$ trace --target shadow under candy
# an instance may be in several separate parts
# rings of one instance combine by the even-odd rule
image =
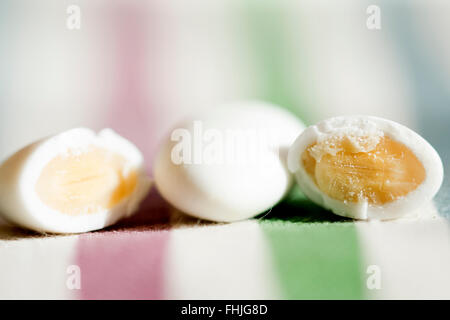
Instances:
[[[332,213],[332,212],[317,205],[307,198],[300,190],[298,186],[294,186],[286,197],[282,201],[267,212],[256,217],[256,219],[260,219],[268,221],[281,221],[295,223],[322,223],[331,222],[352,222],[352,219],[341,217]]]

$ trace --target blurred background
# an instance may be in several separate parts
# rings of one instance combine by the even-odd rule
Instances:
[[[183,116],[199,108],[211,108],[218,104],[237,99],[263,99],[277,104],[292,111],[309,124],[330,116],[346,114],[370,114],[392,119],[415,129],[435,146],[446,164],[450,163],[450,29],[450,3],[443,0],[388,1],[276,0],[178,1],[80,0],[62,1],[2,0],[0,7],[0,160],[31,141],[75,126],[86,126],[95,129],[111,127],[138,145],[146,156],[149,168],[160,138]],[[380,29],[368,29],[367,21],[371,15],[367,10],[371,4],[380,7]],[[67,11],[72,4],[80,8],[80,29],[69,29],[67,23],[73,13]],[[448,198],[441,201],[448,211]]]
[[[85,126],[97,130],[109,126],[136,144],[143,152],[150,172],[159,141],[187,113],[239,99],[262,99],[292,111],[308,125],[334,115],[365,114],[388,118],[415,129],[437,149],[448,171],[450,164],[450,2],[446,0],[221,0],[0,0],[0,161],[30,142],[74,127]],[[47,242],[35,241],[35,235],[0,226],[0,297],[27,298],[139,298],[277,298],[278,285],[283,298],[359,299],[374,296],[384,298],[448,298],[450,285],[449,225],[439,220],[413,224],[314,223],[342,221],[308,201],[296,198],[271,209],[269,218],[209,228],[171,228],[179,219],[165,203],[146,201],[140,213],[103,232],[89,233],[74,237],[55,237]],[[83,271],[83,292],[68,291],[66,286],[67,265],[78,264]],[[383,271],[383,291],[374,293],[366,288],[367,265],[379,265]],[[440,213],[450,217],[450,178],[436,198]],[[80,15],[80,29],[76,28],[77,9]],[[367,28],[376,26],[379,8],[379,28]],[[17,238],[25,241],[2,242]],[[150,231],[134,233],[129,230]]]

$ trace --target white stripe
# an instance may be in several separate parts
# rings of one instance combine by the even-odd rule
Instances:
[[[73,263],[74,259],[77,236],[60,236],[62,237],[42,238],[37,238],[21,240],[0,240],[0,299],[69,299],[76,298],[77,290],[69,290],[66,284],[68,276],[67,269]]]
[[[310,0],[293,2],[296,6],[289,11],[293,14],[290,19],[286,19],[287,27],[286,37],[290,36],[297,52],[292,53],[294,57],[302,57],[302,59],[292,59],[291,68],[292,83],[300,83],[305,86],[299,92],[309,98],[308,104],[315,107],[311,112],[313,122],[329,117],[347,114],[367,114],[387,118],[414,127],[416,123],[410,106],[414,104],[412,100],[414,93],[410,91],[410,84],[407,75],[402,68],[403,62],[395,50],[396,46],[392,43],[390,33],[382,21],[382,30],[367,30],[366,20],[369,16],[366,12],[368,5],[365,1],[352,0],[343,2]]]
[[[82,11],[81,30],[69,30],[66,26],[66,20],[70,16],[66,11],[70,4],[57,1],[47,1],[39,3],[21,0],[7,5],[10,18],[5,26],[9,31],[11,41],[5,42],[6,37],[0,38],[2,76],[6,80],[1,84],[2,100],[0,123],[0,161],[22,147],[38,139],[78,126],[97,127],[103,124],[107,106],[110,105],[110,93],[113,89],[112,84],[116,70],[113,65],[112,56],[114,51],[108,51],[110,42],[101,34],[105,24],[105,10],[99,10],[87,0],[76,1]]]
[[[171,299],[276,299],[281,297],[274,274],[263,234],[256,220],[230,224],[177,229],[172,230],[168,248],[168,257],[166,263],[166,298]]]
[[[356,223],[365,261],[364,271],[372,264],[380,267],[381,274],[381,289],[368,290],[369,297],[376,299],[450,299],[450,232],[449,221],[441,217],[434,217],[417,220],[402,220],[382,222]],[[436,209],[424,209],[429,213]]]

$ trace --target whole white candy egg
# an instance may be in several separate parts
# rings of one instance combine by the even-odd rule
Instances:
[[[228,222],[246,219],[255,216],[268,210],[281,200],[290,188],[293,180],[286,163],[287,151],[295,139],[304,129],[303,123],[292,114],[275,105],[257,101],[244,101],[220,106],[194,115],[177,126],[164,140],[156,157],[154,165],[154,178],[156,186],[163,197],[177,209],[192,216],[213,221]]]

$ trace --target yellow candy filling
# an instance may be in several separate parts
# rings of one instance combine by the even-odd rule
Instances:
[[[130,195],[135,189],[137,182],[137,174],[134,169],[124,173],[125,160],[122,156],[97,147],[91,147],[86,151],[79,154],[63,155],[57,156],[46,165],[42,171],[35,187],[38,196],[44,204],[60,212],[73,215],[98,212],[102,210],[111,208]]]
[[[347,137],[331,139],[310,145],[303,153],[301,160],[306,171],[311,177],[319,189],[331,198],[343,201],[353,202],[368,201],[369,204],[378,205],[386,204],[406,195],[417,188],[424,181],[426,173],[424,167],[411,150],[401,143],[393,140],[385,135],[381,137]]]

